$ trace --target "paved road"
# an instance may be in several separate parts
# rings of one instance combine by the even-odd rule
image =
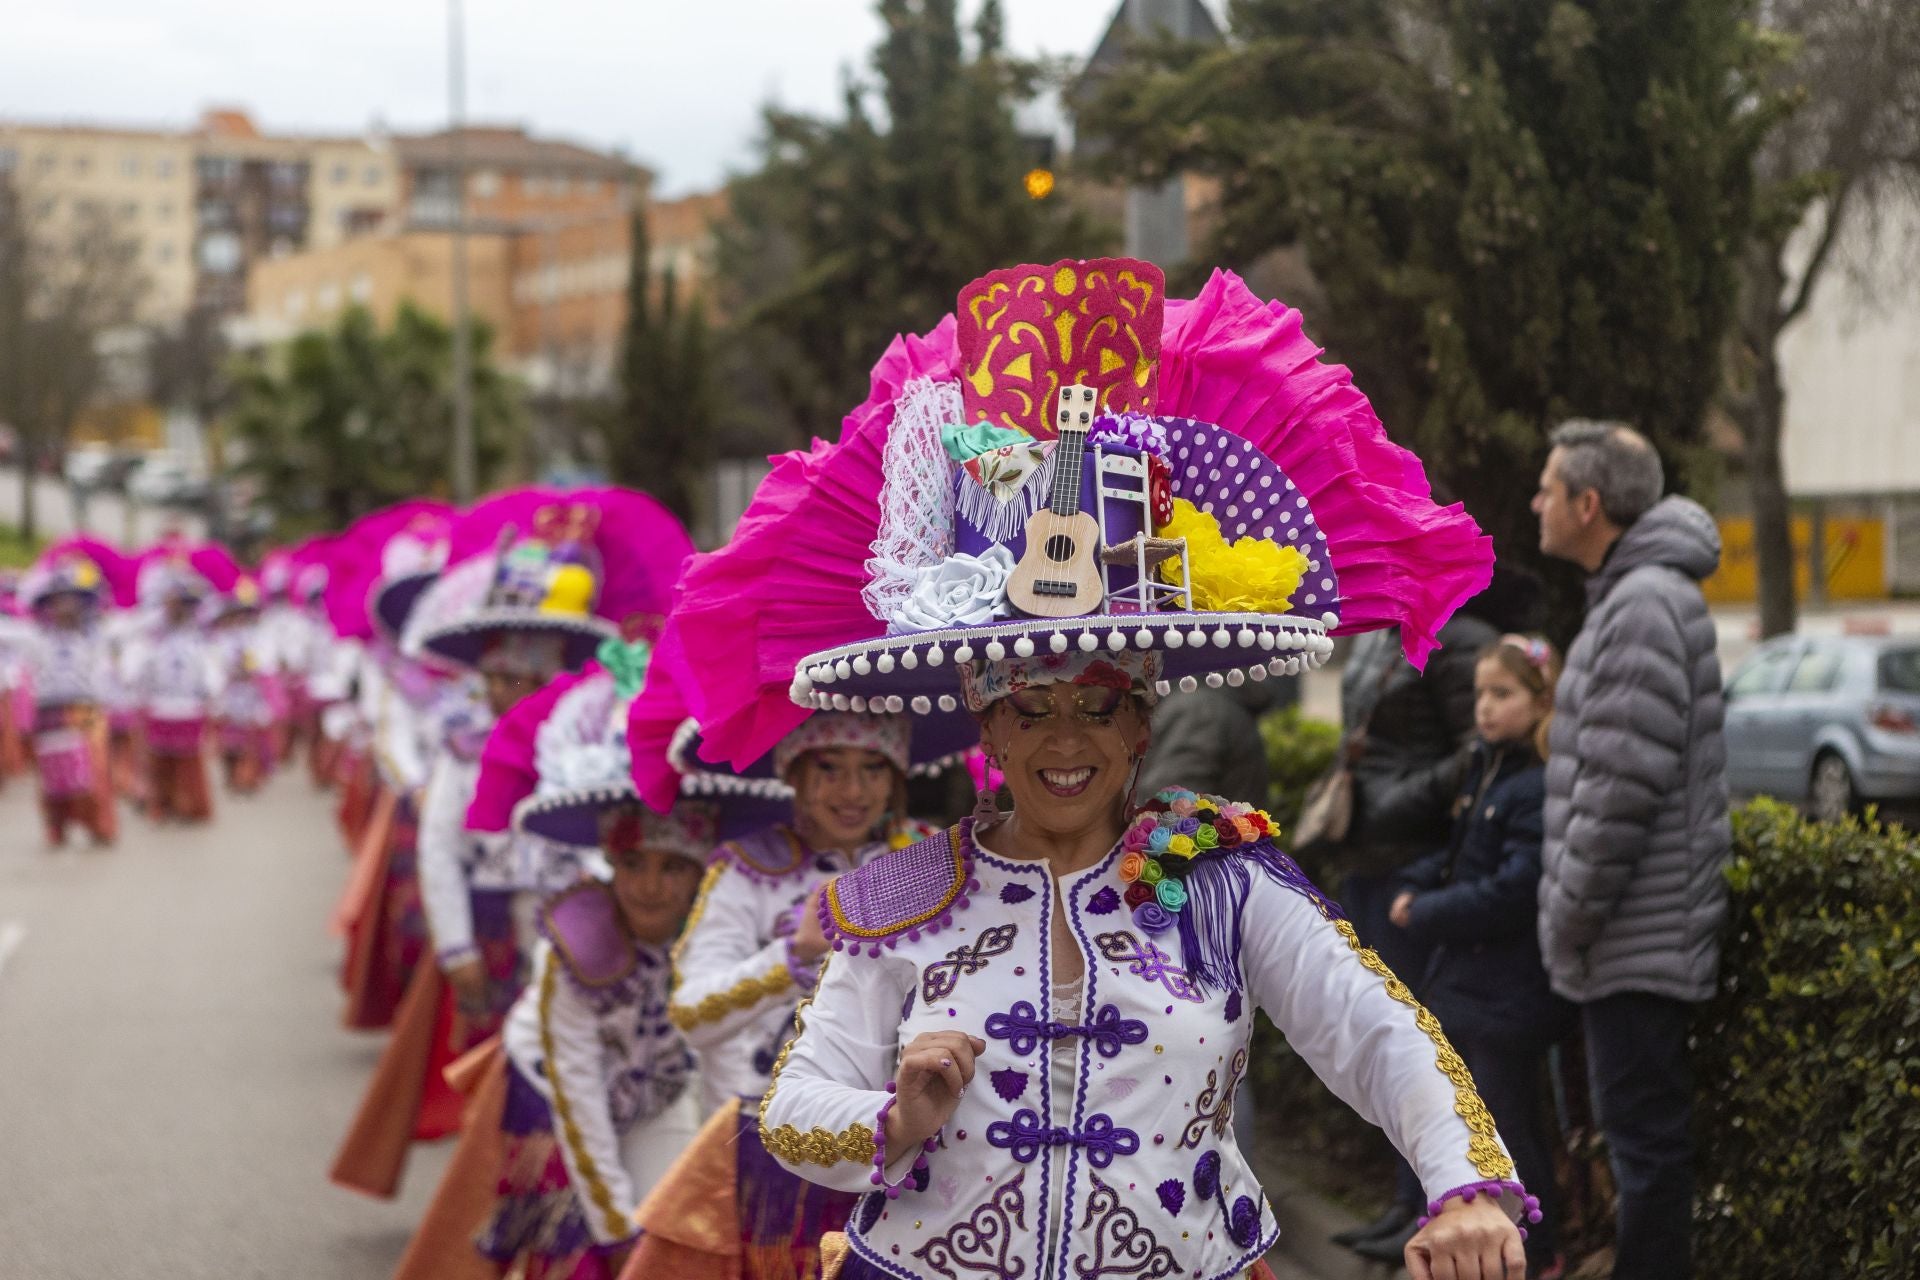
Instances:
[[[204,521],[200,516],[128,502],[118,494],[103,493],[88,496],[82,510],[76,510],[68,487],[60,479],[42,476],[36,480],[36,525],[42,536],[57,537],[77,531],[89,532],[125,546],[141,546],[174,529],[193,537],[204,535]],[[21,475],[15,467],[0,468],[0,523],[19,526],[22,503]]]
[[[254,799],[221,798],[214,825],[196,830],[154,827],[129,815],[117,850],[43,849],[29,780],[12,779],[0,795],[0,1276],[55,1280],[142,1276],[182,1280],[379,1280],[389,1274],[438,1177],[447,1148],[418,1148],[400,1201],[381,1204],[331,1186],[324,1171],[379,1050],[379,1039],[340,1028],[336,944],[323,925],[347,866],[326,802],[297,775],[284,775]]]

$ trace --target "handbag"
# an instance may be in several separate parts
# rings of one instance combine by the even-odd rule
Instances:
[[[1291,843],[1296,854],[1345,843],[1350,833],[1354,811],[1355,782],[1354,771],[1349,757],[1351,744],[1368,731],[1384,690],[1398,665],[1389,656],[1374,687],[1372,704],[1360,722],[1341,736],[1333,763],[1309,788],[1304,798]]]

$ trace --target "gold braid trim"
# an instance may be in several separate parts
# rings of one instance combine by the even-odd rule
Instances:
[[[573,1152],[580,1176],[587,1182],[587,1197],[605,1216],[605,1222],[615,1240],[624,1240],[633,1234],[633,1224],[620,1213],[591,1156],[586,1150],[572,1109],[565,1095],[555,1057],[555,1047],[550,1024],[550,1010],[557,986],[558,964],[551,952],[542,973],[539,1004],[541,1045],[553,1098],[553,1110],[560,1123],[562,1139]]]
[[[1468,1148],[1469,1160],[1484,1179],[1511,1179],[1515,1173],[1514,1165],[1498,1143],[1494,1119],[1478,1093],[1466,1064],[1444,1035],[1439,1019],[1417,1001],[1408,987],[1373,950],[1362,945],[1351,922],[1332,916],[1326,906],[1316,898],[1315,903],[1353,950],[1363,966],[1383,979],[1389,997],[1414,1009],[1416,1026],[1435,1043],[1437,1068],[1454,1084],[1456,1096],[1455,1113],[1462,1118],[1471,1135]]]
[[[762,976],[745,978],[729,989],[706,996],[696,1006],[670,1002],[668,1014],[670,1020],[678,1029],[685,1031],[719,1020],[734,1012],[749,1009],[763,1001],[780,995],[793,985],[792,975],[784,963],[778,963]]]
[[[795,1010],[793,1035],[786,1041],[774,1063],[768,1086],[758,1109],[760,1135],[765,1148],[778,1158],[791,1163],[810,1163],[830,1168],[838,1162],[872,1163],[877,1151],[874,1130],[864,1124],[854,1123],[838,1134],[818,1126],[804,1133],[789,1124],[770,1130],[766,1123],[766,1114],[793,1045],[804,1031],[804,1014],[812,999],[810,994]],[[824,981],[827,967],[823,964],[816,992]]]

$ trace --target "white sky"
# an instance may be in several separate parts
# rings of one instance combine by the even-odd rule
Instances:
[[[539,133],[625,150],[658,170],[665,195],[709,187],[748,162],[760,106],[771,98],[791,107],[835,114],[845,67],[866,73],[865,56],[880,32],[871,0],[466,0],[469,120],[523,122]],[[269,132],[359,132],[377,120],[394,129],[432,128],[446,121],[446,0],[73,0],[39,4],[18,0],[0,21],[0,118],[163,127],[186,125],[207,105],[241,105]],[[1003,0],[1010,45],[1021,54],[1087,54],[1119,5],[1119,0]],[[962,0],[963,15],[977,12],[978,0]]]

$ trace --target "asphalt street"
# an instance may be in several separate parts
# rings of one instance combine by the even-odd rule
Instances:
[[[382,1037],[342,1029],[336,971],[341,948],[324,923],[348,867],[328,801],[293,771],[250,799],[219,795],[211,826],[159,828],[125,811],[119,847],[99,852],[79,842],[54,853],[44,847],[30,778],[12,779],[0,794],[0,1279],[93,1280],[138,1276],[185,1280],[377,1280],[389,1274],[435,1186],[448,1147],[417,1148],[400,1200],[380,1203],[334,1187],[325,1179],[329,1161],[380,1050]]]

